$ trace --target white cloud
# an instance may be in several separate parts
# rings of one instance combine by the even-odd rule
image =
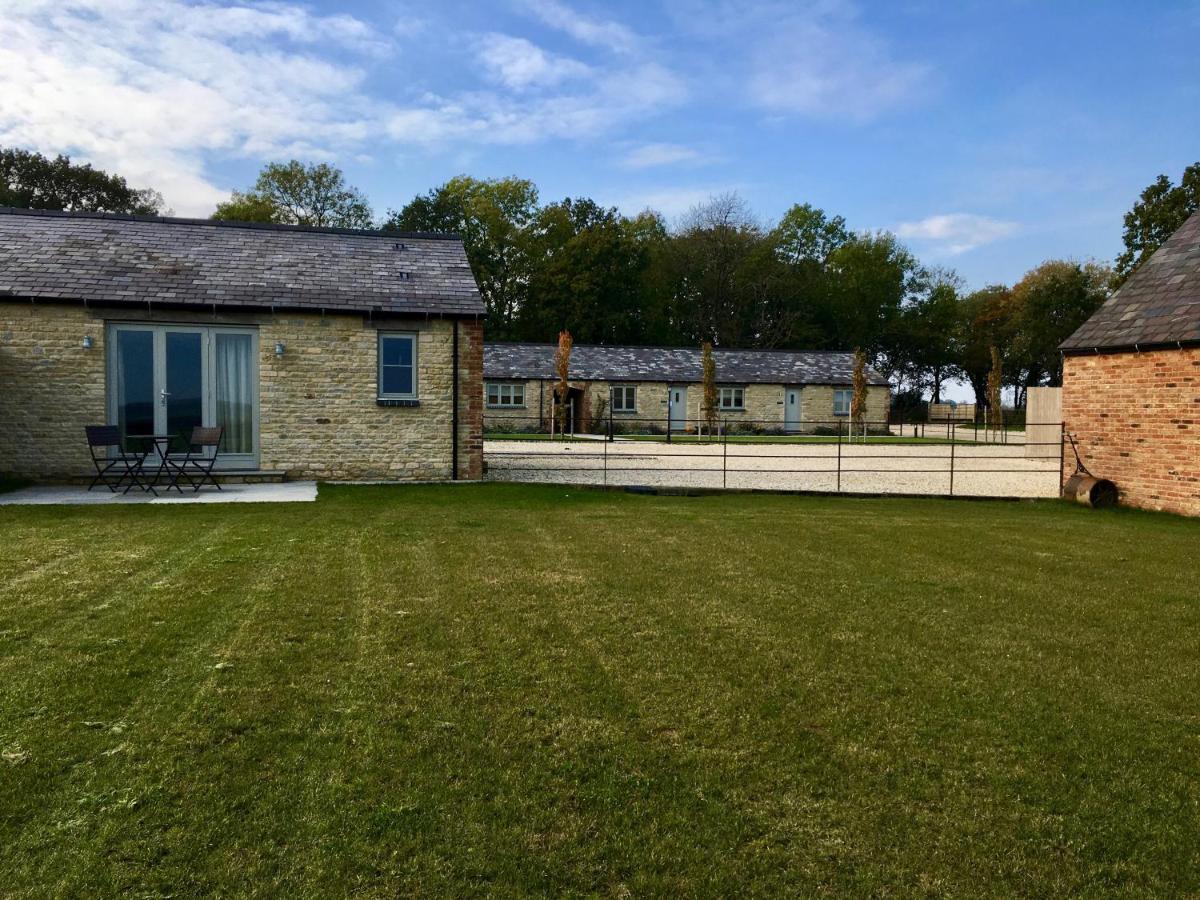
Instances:
[[[549,53],[526,39],[503,34],[491,33],[480,38],[477,43],[481,60],[492,76],[502,84],[514,90],[556,85],[564,81],[588,76],[592,71],[588,66],[574,59]]]
[[[155,187],[181,214],[206,214],[226,194],[204,175],[204,156],[214,153],[261,157],[301,151],[320,156],[361,140],[366,131],[364,103],[354,96],[363,76],[358,68],[322,59],[316,52],[332,46],[370,54],[380,45],[368,27],[349,16],[317,16],[299,7],[276,3],[256,6],[195,4],[174,0],[32,0],[0,20],[0,56],[8,63],[0,71],[0,143],[68,153],[125,175],[134,185]]]
[[[478,146],[608,136],[626,124],[682,102],[687,90],[673,71],[644,55],[624,55],[604,65],[589,65],[545,51],[524,38],[492,34],[435,48],[445,55],[466,54],[456,80],[484,77],[484,89],[457,88],[443,93],[373,93],[368,76],[374,66],[389,65],[393,84],[406,59],[394,50],[405,29],[384,34],[350,15],[320,15],[295,2],[235,0],[27,0],[0,18],[0,143],[71,155],[127,177],[133,185],[155,187],[179,214],[206,215],[233,187],[214,184],[205,167],[215,159],[355,159],[388,143],[428,148],[451,141]],[[566,18],[566,6],[540,7],[540,17],[592,44],[632,48],[625,32],[611,23]]]
[[[633,148],[620,163],[626,168],[640,169],[689,163],[694,164],[703,161],[702,155],[694,149],[683,145],[668,143],[647,143]]]
[[[633,51],[639,42],[635,33],[626,26],[616,21],[591,18],[556,0],[521,0],[520,5],[544,24],[568,35],[581,43],[604,48],[617,53],[628,53]]]
[[[899,237],[923,242],[948,255],[958,255],[1009,236],[1015,233],[1019,227],[1016,223],[974,214],[953,213],[933,215],[917,221],[901,223],[894,229]]]
[[[857,8],[850,0],[686,0],[674,9],[678,26],[710,45],[721,65],[712,67],[708,78],[727,83],[740,101],[775,115],[795,115],[853,122],[866,122],[919,99],[932,89],[934,71],[927,63],[902,58],[886,40],[860,20]]]

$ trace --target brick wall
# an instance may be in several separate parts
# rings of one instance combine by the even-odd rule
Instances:
[[[1120,488],[1123,503],[1145,508],[1200,516],[1200,348],[1129,353],[1067,356],[1064,367],[1063,416],[1066,430],[1075,436],[1083,462],[1094,475],[1112,480]],[[1074,471],[1075,459],[1068,449],[1065,466],[1067,475]]]
[[[129,312],[89,312],[81,306],[0,302],[0,424],[0,471],[43,479],[74,478],[92,469],[83,438],[83,425],[106,422],[105,320],[257,326],[259,338],[260,419],[259,431],[260,467],[285,472],[290,476],[350,480],[438,480],[452,477],[452,320],[430,319],[371,322],[358,315],[275,314],[229,314],[218,318],[166,311],[132,318]],[[477,322],[460,321],[459,477],[479,478],[482,468],[482,326]],[[376,404],[377,335],[379,330],[415,331],[418,335],[418,407],[386,407]],[[84,333],[93,336],[93,349],[80,349]],[[277,340],[285,343],[285,353],[278,358],[273,350]]]

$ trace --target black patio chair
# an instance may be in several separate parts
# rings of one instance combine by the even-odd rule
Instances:
[[[140,474],[147,452],[131,452],[125,450],[119,426],[85,426],[90,456],[97,473],[88,487],[89,491],[102,482],[114,494],[125,484],[123,494],[135,487],[155,493],[153,487],[142,481]],[[116,454],[112,453],[112,448],[116,448]]]
[[[212,473],[223,438],[224,426],[210,427],[197,426],[193,429],[186,452],[182,454],[173,453],[166,456],[166,461],[175,474],[171,484],[182,493],[179,483],[180,478],[186,479],[196,493],[207,482],[222,491],[221,485],[213,478]],[[211,447],[213,451],[210,457],[205,455],[205,450]]]

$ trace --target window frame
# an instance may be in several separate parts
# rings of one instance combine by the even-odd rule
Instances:
[[[377,400],[415,401],[419,399],[419,333],[415,331],[382,331],[377,332]],[[412,390],[407,393],[384,391],[384,341],[393,339],[406,339],[411,341],[412,353]],[[406,368],[403,366],[395,365],[388,368]]]
[[[845,417],[849,416],[852,408],[854,392],[852,388],[835,388],[833,392],[833,400],[832,413],[834,416]],[[844,396],[845,402],[844,411],[839,410],[839,397]]]
[[[717,386],[717,407],[719,411],[730,412],[745,411],[745,386]],[[727,395],[731,402],[725,403]],[[736,404],[731,401],[736,397]]]
[[[637,385],[610,385],[610,393],[609,397],[610,407],[613,413],[624,413],[628,414],[637,412]],[[616,402],[616,397],[618,390],[624,395],[623,401],[632,399],[631,404],[623,403],[619,408]]]
[[[497,409],[517,409],[526,408],[525,397],[526,384],[522,382],[500,381],[486,381],[485,386],[485,403],[488,408]],[[494,387],[496,391],[497,401],[493,402],[490,396]],[[514,399],[516,391],[520,391],[521,397],[519,403]],[[504,399],[504,394],[507,389],[509,399],[506,403]]]

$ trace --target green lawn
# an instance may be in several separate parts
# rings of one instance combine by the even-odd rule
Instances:
[[[1200,604],[1195,581],[1200,522],[1120,510],[1100,513],[1062,504],[762,496],[655,497],[541,486],[488,485],[451,487],[324,487],[317,505],[0,508],[0,895],[617,895],[1180,895],[1200,892]]]

